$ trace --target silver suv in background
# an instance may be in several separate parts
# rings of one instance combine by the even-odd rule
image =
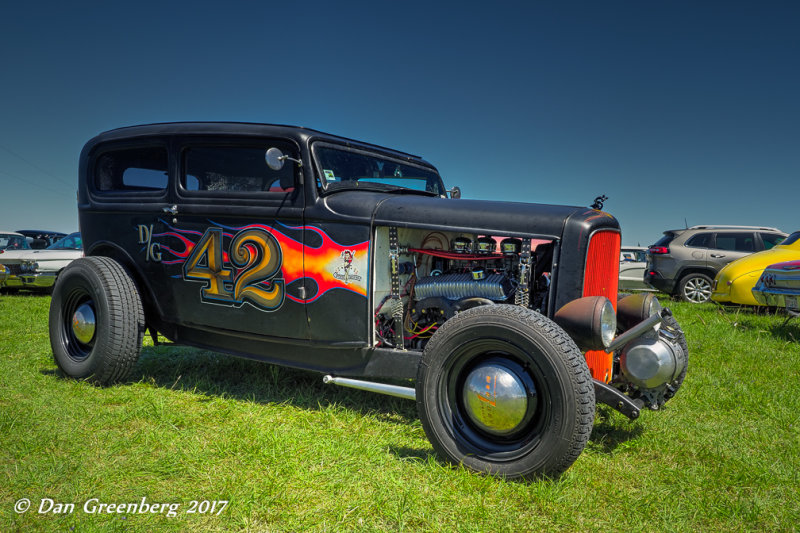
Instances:
[[[701,303],[709,301],[712,291],[713,280],[719,270],[727,264],[737,259],[756,252],[771,248],[786,238],[787,234],[776,228],[749,226],[701,225],[688,228],[665,231],[663,237],[648,248],[645,275],[645,282],[657,289],[688,302]]]

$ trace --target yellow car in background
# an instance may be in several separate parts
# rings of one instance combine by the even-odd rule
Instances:
[[[748,255],[730,263],[720,270],[714,279],[711,299],[716,302],[726,304],[753,305],[751,306],[763,305],[756,301],[751,291],[755,286],[764,269],[771,264],[800,259],[800,231],[795,231],[779,244],[770,249]]]

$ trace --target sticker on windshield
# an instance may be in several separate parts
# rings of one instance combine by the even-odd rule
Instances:
[[[323,171],[326,181],[330,182],[334,181],[338,181],[338,178],[335,177],[334,171],[325,169]]]

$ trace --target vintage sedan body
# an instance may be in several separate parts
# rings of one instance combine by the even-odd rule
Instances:
[[[650,295],[618,298],[620,228],[611,214],[585,207],[449,199],[438,171],[421,157],[304,128],[240,123],[181,123],[138,126],[110,131],[89,140],[80,157],[78,204],[86,257],[72,262],[57,279],[50,311],[50,335],[55,361],[65,374],[106,384],[122,379],[137,361],[144,332],[160,333],[172,341],[324,373],[324,382],[415,399],[422,424],[436,451],[447,460],[483,472],[514,478],[560,474],[577,458],[591,434],[595,402],[606,403],[634,420],[644,406],[657,410],[677,392],[686,374],[689,351],[676,320]]]
[[[724,304],[750,305],[755,306],[763,304],[756,299],[752,291],[765,268],[771,264],[797,259],[800,255],[800,231],[796,231],[788,236],[784,241],[770,249],[749,255],[728,264],[715,277],[711,299],[716,302]]]
[[[5,283],[7,289],[49,290],[53,287],[59,273],[72,261],[83,256],[81,234],[77,232],[67,236],[44,249],[39,250],[5,251],[0,258],[9,270],[10,274]]]
[[[800,259],[771,265],[764,270],[752,292],[756,300],[762,305],[784,307],[790,313],[794,315],[800,315]]]
[[[647,263],[646,262],[646,256],[647,248],[638,246],[629,246],[621,248],[620,259],[619,291],[655,291],[655,289],[644,281]]]

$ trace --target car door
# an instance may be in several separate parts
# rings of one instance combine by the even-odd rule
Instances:
[[[721,270],[727,264],[735,260],[758,251],[756,238],[754,232],[748,231],[740,232],[717,232],[715,236],[715,243],[713,249],[708,250],[708,265],[717,271]]]
[[[266,155],[267,149],[276,148],[290,159],[299,160],[299,146],[287,139],[265,138],[197,138],[176,139],[174,150],[177,155],[177,177],[174,190],[174,203],[160,219],[159,233],[161,261],[169,284],[169,294],[178,323],[190,327],[298,339],[308,338],[307,318],[303,299],[303,205],[304,199],[299,166],[287,159],[279,170],[269,167]]]

